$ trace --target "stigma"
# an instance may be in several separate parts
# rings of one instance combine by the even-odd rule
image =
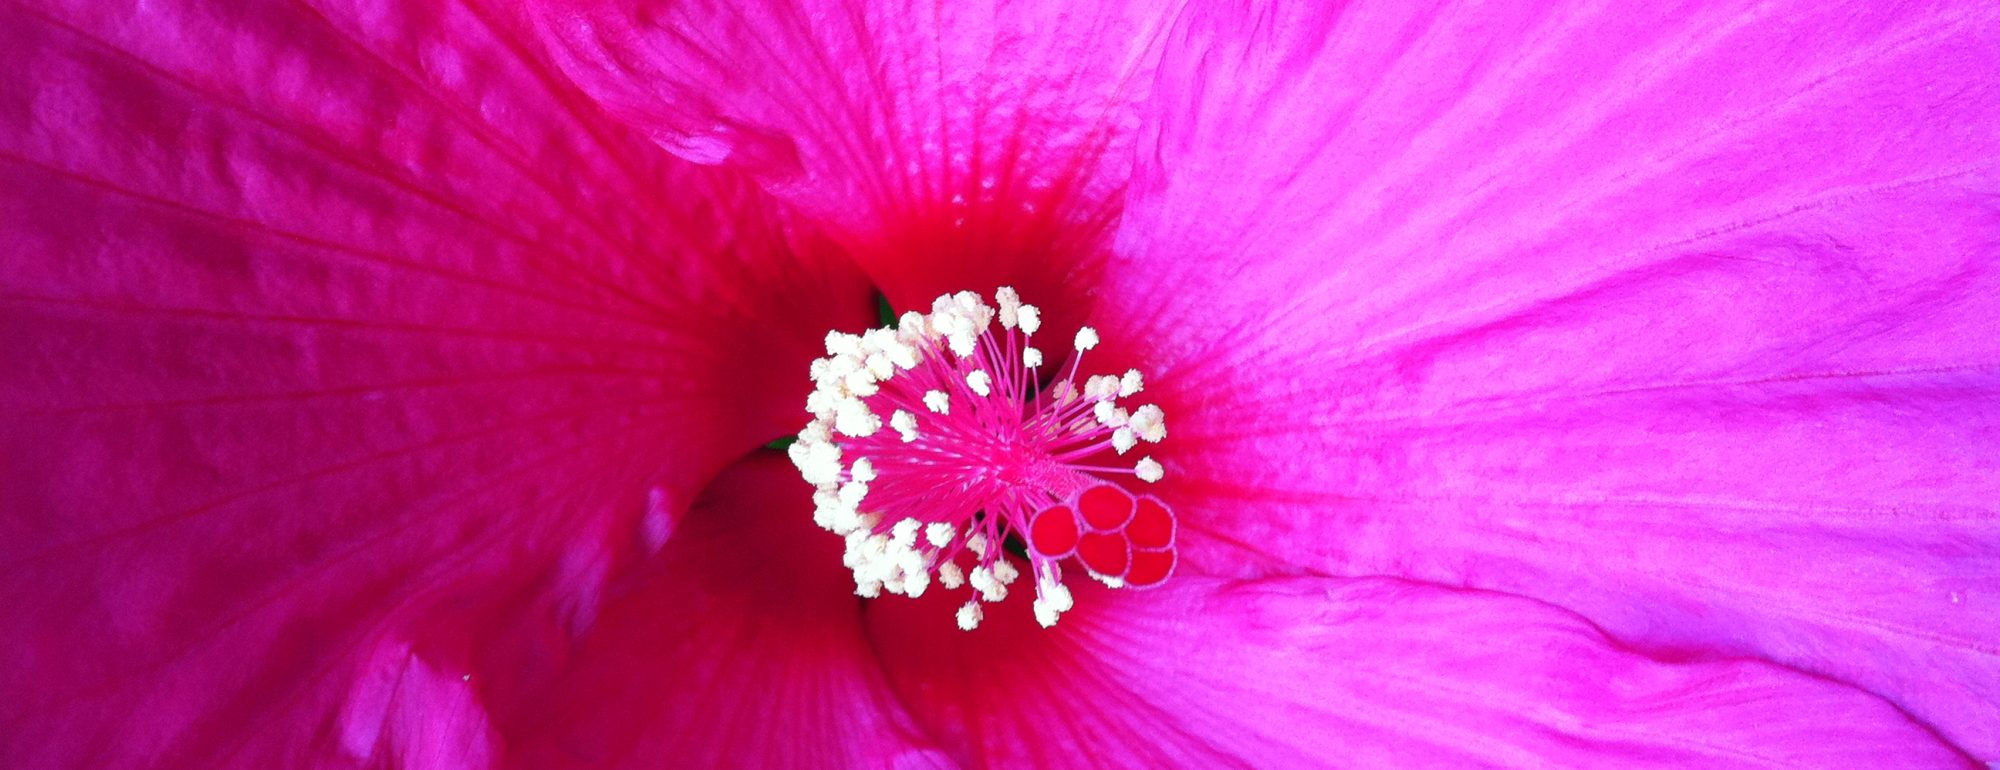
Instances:
[[[857,595],[872,599],[886,593],[918,597],[931,590],[968,590],[969,598],[955,613],[958,627],[971,631],[984,619],[983,603],[1003,602],[1028,577],[1036,620],[1046,628],[1075,603],[1064,581],[1065,565],[1113,588],[1149,588],[1167,581],[1176,566],[1176,519],[1164,501],[1142,490],[1164,477],[1165,468],[1140,447],[1166,439],[1165,412],[1157,405],[1135,403],[1145,384],[1139,370],[1083,376],[1085,357],[1102,340],[1088,325],[1075,331],[1069,357],[1051,371],[1035,341],[1042,324],[1041,311],[1002,286],[991,305],[973,291],[937,297],[929,313],[905,312],[894,325],[857,334],[828,333],[825,358],[813,361],[806,409],[813,417],[787,451],[805,480],[814,486],[815,523],[845,540],[844,564],[853,571]]]

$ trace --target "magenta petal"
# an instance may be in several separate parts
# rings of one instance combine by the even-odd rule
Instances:
[[[994,767],[1967,767],[1965,759],[1874,695],[1766,663],[1728,660],[1668,662],[1624,650],[1570,613],[1530,600],[1395,581],[1300,578],[1237,582],[1181,576],[1155,591],[1134,594],[1088,587],[1053,630],[1038,629],[1024,611],[991,611],[981,628],[967,635],[937,621],[953,599],[883,605],[870,624],[892,683],[915,715],[967,765]]]
[[[383,766],[416,770],[457,770],[492,767],[502,751],[500,736],[493,730],[475,684],[465,675],[441,669],[405,646],[391,645],[384,647],[350,696],[341,720],[341,747],[352,757],[375,757]]]
[[[1292,571],[1395,575],[1529,595],[1579,611],[1623,641],[1657,651],[1705,650],[1770,659],[1877,691],[1986,759],[2000,756],[2000,438],[2000,170],[2000,91],[2000,10],[1990,6],[1795,2],[1682,9],[1501,4],[1442,12],[1394,3],[1347,4],[1336,14],[1202,11],[1177,33],[1161,78],[1101,309],[1107,347],[1129,340],[1167,340],[1126,350],[1175,421],[1159,493],[1181,516],[1186,574]]]
[[[655,0],[570,0],[544,12],[544,33],[571,78],[609,109],[685,159],[751,170],[781,196],[838,232],[879,284],[901,304],[927,303],[939,293],[1014,283],[1038,303],[1066,287],[1061,279],[1088,269],[1115,218],[1130,166],[1135,113],[1177,5],[1139,0],[1083,3],[790,0],[696,3]]]
[[[702,496],[661,555],[659,567],[635,576],[611,604],[550,692],[536,698],[537,708],[523,713],[510,747],[512,764],[521,768],[794,767],[942,767],[950,764],[924,740],[889,689],[861,629],[862,606],[837,550],[811,521],[810,502],[797,493],[796,471],[780,457],[763,457],[732,467]]]
[[[0,767],[285,767],[385,761],[394,756],[475,756],[485,718],[408,725],[412,699],[501,712],[591,617],[599,584],[725,462],[797,425],[804,366],[824,329],[866,317],[865,286],[817,245],[750,211],[758,194],[683,164],[600,117],[584,96],[564,88],[506,21],[454,4],[74,3],[0,7],[0,47],[12,71],[0,94],[0,498],[0,612],[14,631],[0,683]]]

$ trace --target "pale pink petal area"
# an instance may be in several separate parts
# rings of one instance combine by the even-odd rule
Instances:
[[[1145,97],[1164,34],[1182,4],[1168,0],[1062,3],[1004,0],[962,2],[827,0],[748,0],[744,2],[682,2],[678,0],[564,0],[541,10],[543,33],[568,75],[606,107],[682,158],[743,169],[834,231],[898,306],[920,306],[941,293],[1014,283],[1039,302],[1059,292],[1079,300],[1115,218],[1130,166],[1136,102]]]
[[[369,756],[385,767],[431,770],[457,770],[494,767],[503,745],[468,674],[453,675],[406,647],[390,645],[382,648],[349,700],[340,722],[341,747],[351,756]]]
[[[1195,13],[1172,37],[1099,313],[1107,350],[1147,369],[1147,387],[1174,416],[1159,493],[1182,517],[1188,571],[1241,575],[1280,571],[1391,575],[1523,594],[1578,611],[1622,641],[1663,655],[1694,650],[1765,658],[1877,691],[1986,760],[2000,756],[2000,455],[2000,90],[2000,7],[1978,4],[1730,3],[1673,9],[1512,5],[1434,9],[1364,2],[1335,12]]]
[[[592,618],[600,585],[621,563],[661,542],[691,495],[733,457],[797,427],[804,368],[826,327],[857,325],[868,316],[866,285],[820,241],[750,212],[771,206],[758,192],[685,165],[603,117],[535,55],[521,32],[475,6],[440,3],[107,3],[77,1],[0,8],[0,47],[11,70],[0,95],[0,395],[0,609],[12,632],[0,678],[0,767],[297,767],[316,761],[441,766],[493,757],[482,736]]]
[[[655,563],[617,585],[598,622],[552,689],[536,697],[540,707],[509,727],[511,765],[523,768],[894,768],[909,770],[952,765],[921,733],[891,691],[862,631],[862,608],[837,540],[815,526],[794,467],[774,453],[732,465],[697,501]]]
[[[885,603],[870,613],[870,629],[892,682],[918,719],[967,767],[1385,767],[1412,768],[1510,767],[1968,767],[1967,760],[1877,696],[1767,663],[1743,660],[1661,660],[1625,650],[1573,614],[1532,600],[1386,579],[1279,578],[1245,581],[1179,577],[1148,593],[1116,592],[1089,586],[1053,629],[1038,628],[1021,606],[995,605],[982,626],[969,634],[939,621],[956,597]]]

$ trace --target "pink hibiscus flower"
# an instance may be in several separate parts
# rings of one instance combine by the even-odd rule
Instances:
[[[1973,766],[2000,758],[2000,360],[2000,8],[1989,4],[1713,3],[1691,8],[1183,3],[589,2],[527,8],[464,1],[263,3],[30,0],[0,8],[0,44],[14,75],[0,86],[0,558],[11,658],[0,670],[0,767],[611,767]],[[964,586],[864,599],[798,468],[766,443],[799,430],[827,330],[862,331],[876,316],[871,287],[901,309],[1007,285],[1042,308],[1049,368],[1072,359],[1071,330],[1097,330],[1082,377],[1135,369],[1172,430],[1162,441],[1089,437],[1116,464],[1082,472],[1172,510],[1172,575],[1146,590],[1093,584],[1070,556],[1060,621],[1045,629],[1027,595],[987,603],[963,632]],[[923,469],[885,461],[868,499],[915,514]],[[957,523],[1029,527],[1041,506],[978,498]],[[1032,565],[1068,541],[1014,531]],[[821,442],[859,453],[864,437],[829,431]],[[1000,378],[1002,396],[1036,397],[1022,379]],[[883,413],[879,445],[903,435]]]

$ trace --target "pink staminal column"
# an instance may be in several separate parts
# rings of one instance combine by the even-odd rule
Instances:
[[[1064,584],[1062,562],[1073,559],[1091,576],[1112,587],[1146,588],[1165,582],[1175,568],[1175,518],[1164,501],[1130,488],[1160,480],[1165,469],[1148,455],[1130,463],[1124,458],[1140,443],[1158,443],[1166,437],[1165,415],[1157,405],[1128,405],[1144,386],[1139,370],[1078,380],[1086,353],[1100,342],[1093,328],[1076,331],[1073,355],[1046,387],[1042,383],[1044,357],[1034,344],[1041,311],[1004,286],[995,293],[996,308],[971,291],[938,297],[930,313],[906,312],[896,325],[858,334],[828,333],[825,358],[814,361],[807,409],[814,417],[788,451],[805,480],[815,486],[815,522],[846,540],[845,564],[853,570],[857,595],[873,598],[885,592],[920,597],[934,581],[947,591],[969,586],[974,595],[956,613],[960,628],[974,629],[983,617],[981,602],[1002,602],[1025,568],[1033,577],[1035,618],[1047,627],[1074,604]],[[1009,539],[1022,545],[1023,556],[1008,554]]]

